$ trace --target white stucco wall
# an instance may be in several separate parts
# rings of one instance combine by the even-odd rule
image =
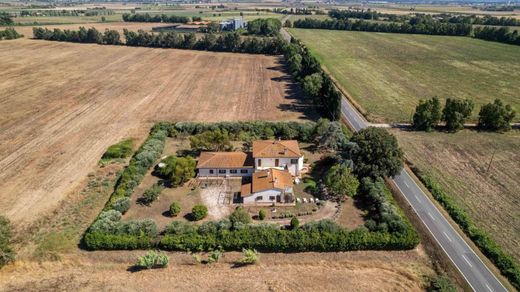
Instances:
[[[255,193],[249,196],[243,198],[243,203],[246,204],[263,204],[276,203],[276,196],[280,195],[281,197],[282,195],[282,191],[277,189],[270,189],[272,190],[267,190]],[[270,201],[269,197],[274,195],[275,199]],[[262,197],[262,199],[258,200],[256,199],[260,197]],[[283,200],[283,197],[280,198]]]
[[[247,173],[241,173],[241,169],[207,169],[199,168],[198,170],[199,174],[198,172],[199,177],[220,177],[231,176],[238,177],[247,176],[251,176],[255,169],[251,168],[244,168],[244,170],[247,170]],[[219,173],[219,170],[224,170],[227,172],[225,173]],[[237,173],[233,173],[229,172],[232,170],[237,170]],[[213,170],[213,174],[210,173],[210,170]]]
[[[288,171],[294,176],[299,176],[300,172],[303,167],[303,155],[302,157],[296,158],[277,158],[279,159],[279,163],[278,167],[281,169],[285,169],[287,167]],[[268,168],[274,168],[276,164],[275,162],[276,158],[255,158],[255,166],[257,170],[260,170]],[[299,160],[295,164],[291,163],[291,159],[295,159]],[[261,167],[259,164],[259,160],[261,160]]]

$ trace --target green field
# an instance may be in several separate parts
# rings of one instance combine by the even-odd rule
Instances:
[[[472,98],[476,104],[473,119],[476,119],[480,105],[499,98],[512,105],[516,111],[520,113],[520,47],[516,46],[473,39],[466,37],[437,36],[343,31],[299,29],[290,29],[291,34],[305,43],[339,83],[364,109],[370,121],[409,122],[413,113],[415,106],[421,98],[440,97]],[[520,120],[520,114],[514,120]]]

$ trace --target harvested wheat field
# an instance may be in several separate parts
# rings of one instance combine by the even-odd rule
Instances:
[[[208,265],[196,265],[191,256],[185,253],[168,253],[171,262],[166,269],[161,269],[132,272],[131,267],[138,255],[143,255],[144,251],[101,252],[83,253],[81,258],[74,256],[65,256],[61,261],[37,263],[19,261],[13,265],[5,267],[0,275],[0,289],[11,291],[71,291],[75,290],[88,291],[257,291],[424,291],[424,277],[434,273],[427,265],[427,260],[420,250],[397,252],[380,251],[366,252],[330,253],[268,254],[261,254],[259,264],[236,268],[232,263],[241,257],[241,253],[225,253],[219,263]]]
[[[91,172],[107,147],[126,137],[135,137],[140,144],[154,121],[167,120],[215,121],[230,120],[294,120],[308,118],[307,105],[300,103],[299,91],[283,70],[280,58],[270,56],[163,49],[122,47],[64,43],[20,39],[12,41],[3,41],[0,45],[0,93],[0,203],[0,213],[8,216],[18,227],[37,219],[43,214],[50,211]]]

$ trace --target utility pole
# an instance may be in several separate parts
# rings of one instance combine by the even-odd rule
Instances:
[[[491,158],[487,168],[486,171],[486,173],[488,173],[492,163],[494,159],[495,154],[497,150],[496,147],[494,150]]]

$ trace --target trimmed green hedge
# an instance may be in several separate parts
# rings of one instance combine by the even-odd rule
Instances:
[[[479,248],[499,269],[504,276],[509,279],[509,280],[515,288],[520,290],[520,266],[513,257],[504,252],[500,246],[483,230],[477,227],[471,220],[466,213],[457,203],[454,199],[446,194],[432,177],[428,175],[422,175],[416,170],[419,178],[432,194],[435,199],[442,205],[452,218],[460,227],[465,233]]]
[[[149,236],[143,235],[112,234],[108,234],[97,232],[87,232],[84,237],[84,242],[88,250],[123,250],[146,249],[153,247],[152,240]]]
[[[275,229],[271,227],[261,227],[249,226],[239,230],[220,230],[216,232],[202,234],[195,232],[171,235],[165,235],[159,243],[159,247],[166,250],[209,250],[219,248],[226,250],[240,251],[244,248],[253,248],[260,251],[273,252],[338,251],[361,250],[398,250],[415,248],[419,242],[419,237],[415,232],[400,234],[396,234],[376,232],[370,232],[365,229],[350,231],[340,227],[339,230],[331,232],[301,228],[290,230]]]

